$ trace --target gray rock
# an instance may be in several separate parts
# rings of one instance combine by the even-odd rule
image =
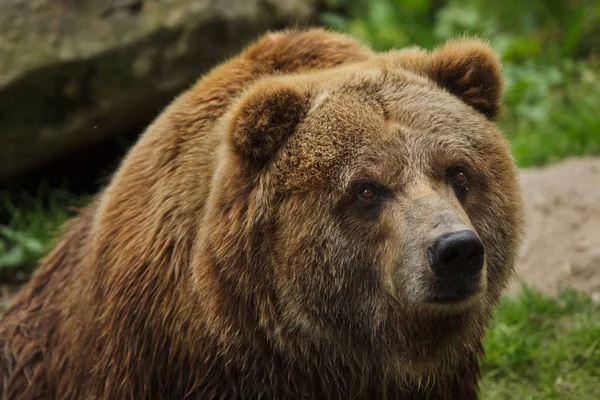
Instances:
[[[180,91],[210,67],[236,52],[267,29],[277,29],[292,24],[304,24],[314,16],[318,0],[0,0],[0,180],[41,164],[69,150],[104,140],[109,136],[141,128]]]

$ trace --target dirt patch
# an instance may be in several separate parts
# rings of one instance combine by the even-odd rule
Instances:
[[[517,277],[529,285],[546,292],[555,292],[560,286],[569,286],[589,293],[595,298],[600,300],[600,158],[575,158],[541,168],[524,170],[521,175],[526,207],[526,234],[523,247],[516,267]],[[514,287],[519,286],[517,281]]]
[[[555,292],[560,286],[570,286],[589,293],[600,302],[600,158],[575,158],[542,168],[524,170],[521,174],[526,208],[526,234],[524,244],[516,267],[517,277],[513,285],[513,290],[518,290],[520,281],[545,292]],[[18,288],[13,286],[0,285],[0,313],[8,306]]]

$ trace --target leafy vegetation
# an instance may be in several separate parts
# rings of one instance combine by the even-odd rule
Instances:
[[[486,357],[483,367],[482,399],[600,399],[600,305],[592,301],[590,297],[571,290],[562,290],[557,297],[546,296],[526,287],[518,296],[505,297],[495,316],[485,341]]]
[[[17,195],[6,192],[0,193],[0,207],[4,213],[8,213],[7,218],[9,222],[4,225],[0,224],[0,282],[11,282],[25,280],[34,268],[37,262],[50,248],[56,235],[62,226],[74,212],[74,207],[85,203],[85,197],[76,197],[65,190],[42,185],[34,197],[24,192]]]

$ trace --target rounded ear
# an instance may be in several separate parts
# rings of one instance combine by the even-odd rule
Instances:
[[[503,87],[503,80],[500,61],[486,42],[473,39],[462,39],[450,42],[431,53],[426,74],[439,85],[443,87],[486,116],[489,120],[495,120],[501,112],[501,99]]]
[[[260,167],[264,166],[294,131],[296,127],[303,119],[309,107],[309,101],[307,96],[297,88],[280,82],[267,81],[259,84],[243,97],[238,104],[230,123],[231,137],[234,148],[251,161],[255,166]]]

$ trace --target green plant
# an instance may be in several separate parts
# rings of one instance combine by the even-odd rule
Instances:
[[[53,243],[53,239],[61,227],[73,213],[73,207],[85,203],[85,198],[76,198],[67,191],[42,185],[34,197],[24,192],[18,195],[8,192],[0,193],[0,208],[3,214],[7,214],[7,222],[0,224],[0,280],[5,281],[26,279],[42,256],[47,252]]]
[[[505,103],[506,107],[506,114],[501,121],[502,128],[511,142],[513,152],[520,166],[540,165],[559,160],[572,155],[581,155],[600,154],[600,100],[597,95],[600,85],[595,66],[591,63],[577,62],[566,59],[560,65],[540,66],[533,62],[516,65],[509,64],[505,67],[506,87]]]
[[[436,40],[433,30],[433,21],[432,17],[434,12],[433,1],[427,0],[406,0],[402,1],[382,0],[363,1],[351,0],[328,0],[329,7],[343,10],[343,12],[326,12],[321,15],[322,22],[335,29],[347,32],[355,37],[368,43],[377,50],[384,50],[393,47],[400,47],[418,43],[422,46],[429,47],[434,45]]]
[[[600,305],[593,302],[590,297],[570,289],[564,289],[556,296],[544,295],[525,286],[520,294],[505,297],[495,314],[485,342],[486,358],[483,364],[482,398],[488,399],[600,399],[600,311]]]

